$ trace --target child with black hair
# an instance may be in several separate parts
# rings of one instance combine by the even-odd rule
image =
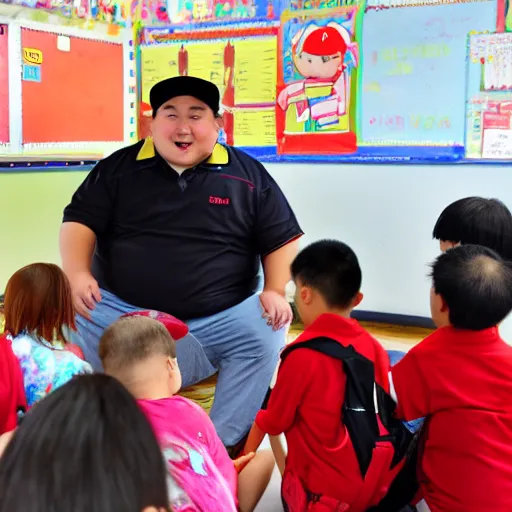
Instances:
[[[410,351],[390,372],[391,393],[398,405],[397,415],[407,420],[426,417],[420,452],[418,472],[422,500],[415,506],[419,512],[510,512],[512,508],[512,348],[502,340],[496,326],[512,311],[512,267],[496,253],[485,247],[468,244],[455,247],[439,256],[432,267],[431,312],[437,330]]]
[[[445,208],[437,220],[433,230],[433,238],[439,240],[441,252],[456,246],[466,244],[473,244],[487,247],[493,250],[506,260],[512,260],[512,215],[508,208],[498,199],[490,199],[479,197],[467,197],[453,202]]]
[[[433,238],[438,240],[442,252],[459,245],[468,244],[480,245],[492,249],[507,261],[512,261],[512,215],[509,209],[498,199],[490,199],[479,197],[467,197],[456,201],[447,206],[438,218],[433,230]],[[512,338],[512,318],[508,317],[500,325],[500,333],[509,343]]]
[[[351,248],[339,241],[325,240],[308,245],[296,258],[291,267],[292,276],[296,286],[295,303],[305,328],[304,332],[284,350],[275,386],[272,390],[266,409],[259,411],[249,435],[244,452],[248,453],[257,449],[266,434],[273,436],[285,433],[288,449],[283,478],[283,498],[287,511],[312,510],[352,510],[359,512],[378,502],[382,496],[376,496],[383,488],[372,489],[365,495],[360,461],[345,422],[349,414],[345,409],[348,374],[340,360],[306,346],[307,342],[316,341],[352,352],[351,358],[370,366],[370,397],[372,408],[374,383],[384,389],[389,389],[389,358],[383,346],[350,317],[352,311],[362,300],[361,288],[362,275],[358,260]],[[363,378],[356,384],[364,388]]]
[[[76,376],[42,399],[27,414],[0,457],[0,512],[28,511],[37,512],[169,512],[165,466],[159,446],[150,425],[128,391],[115,378],[97,374]]]

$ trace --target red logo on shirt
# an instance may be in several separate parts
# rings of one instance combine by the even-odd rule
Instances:
[[[214,196],[210,196],[209,198],[209,202],[210,204],[223,205],[229,205],[230,203],[230,199],[228,198],[223,198]]]

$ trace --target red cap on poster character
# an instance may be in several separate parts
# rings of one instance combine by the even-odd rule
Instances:
[[[320,56],[329,56],[334,55],[339,52],[343,55],[347,50],[347,44],[340,32],[331,26],[317,28],[306,37],[302,47],[302,51],[311,55]]]
[[[189,331],[188,326],[180,320],[169,314],[153,310],[142,310],[125,314],[121,318],[140,316],[152,318],[163,324],[173,339],[177,341],[186,336]]]

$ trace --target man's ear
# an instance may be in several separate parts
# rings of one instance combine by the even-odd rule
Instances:
[[[223,115],[219,114],[216,117],[216,123],[218,131],[219,131],[224,128],[224,122]]]

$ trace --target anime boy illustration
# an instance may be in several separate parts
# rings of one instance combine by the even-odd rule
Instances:
[[[349,32],[339,23],[331,22],[324,26],[318,26],[312,21],[296,34],[292,40],[292,55],[295,68],[304,79],[290,83],[282,90],[278,97],[277,103],[286,113],[286,131],[306,133],[328,131],[349,131],[350,79],[351,68],[358,66],[358,44],[351,41]]]

